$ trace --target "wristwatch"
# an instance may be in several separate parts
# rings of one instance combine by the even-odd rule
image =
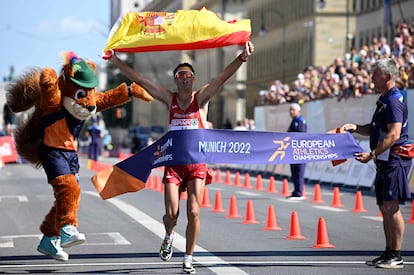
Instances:
[[[372,157],[371,158],[375,160],[376,158],[376,156],[372,151],[368,154]]]

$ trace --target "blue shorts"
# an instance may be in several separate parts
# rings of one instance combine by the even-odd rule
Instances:
[[[39,154],[40,156],[41,163],[46,173],[49,183],[58,176],[70,174],[77,175],[79,171],[79,163],[78,156],[77,152],[71,151],[58,150],[53,148],[45,147],[47,146],[42,146]]]
[[[411,196],[408,179],[411,163],[409,162],[410,165],[406,165],[406,163],[392,163],[381,161],[377,161],[377,172],[374,185],[375,185],[375,189],[377,202],[378,205],[382,205],[384,201],[399,201],[401,202],[410,200]]]

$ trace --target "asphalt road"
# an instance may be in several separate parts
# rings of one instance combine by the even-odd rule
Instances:
[[[256,190],[256,175],[250,175],[251,188],[244,188],[244,172],[240,177],[240,186],[235,186],[234,172],[229,183],[214,183],[208,186],[208,196],[211,206],[204,205],[201,215],[202,227],[194,256],[197,274],[414,274],[414,224],[407,222],[402,254],[405,261],[404,269],[386,270],[366,266],[363,262],[380,254],[384,247],[381,218],[372,191],[362,190],[363,207],[356,207],[356,190],[339,187],[339,198],[344,207],[331,207],[334,202],[333,185],[321,185],[322,203],[314,203],[314,183],[307,183],[306,188],[308,198],[304,201],[288,201],[282,194],[282,181],[275,180],[276,193],[269,193],[269,179],[263,178],[263,190]],[[46,180],[43,170],[38,170],[27,164],[8,164],[0,170],[0,274],[47,274],[51,273],[70,274],[180,274],[185,243],[185,197],[181,203],[181,213],[176,230],[178,234],[174,242],[174,255],[170,262],[164,262],[159,259],[158,252],[164,232],[161,218],[164,212],[163,193],[153,187],[124,195],[105,201],[100,198],[89,181],[94,172],[87,170],[86,159],[81,159],[81,178],[82,198],[79,213],[79,231],[86,234],[87,243],[65,250],[71,255],[68,263],[60,263],[35,251],[41,236],[38,226],[53,203],[52,191]],[[329,238],[328,242],[317,242],[318,226],[321,220],[325,221],[326,234],[319,234]],[[405,221],[411,219],[411,202],[401,206]],[[233,206],[241,218],[228,218],[232,195],[236,200]],[[280,230],[265,230],[273,219]],[[331,244],[335,248],[312,248],[316,244]],[[162,171],[158,170],[152,173],[153,184]],[[298,235],[303,236],[303,240],[289,240],[285,238]],[[296,213],[297,223],[292,221],[292,213]],[[224,212],[213,212],[219,209],[219,201]],[[367,212],[354,212],[355,209],[365,209]],[[274,215],[268,213],[273,206]],[[222,171],[222,182],[226,178]],[[221,196],[221,200],[216,200],[217,196]]]

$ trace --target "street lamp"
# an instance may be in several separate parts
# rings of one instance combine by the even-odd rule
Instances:
[[[266,34],[265,13],[272,12],[278,15],[282,20],[282,82],[285,83],[286,77],[286,71],[285,73],[286,65],[286,59],[285,55],[286,49],[286,23],[284,14],[278,10],[274,9],[269,9],[261,12],[261,25],[259,35],[262,36]]]

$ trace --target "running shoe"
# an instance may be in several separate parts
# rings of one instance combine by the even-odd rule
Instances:
[[[86,239],[84,234],[83,233],[79,233],[77,229],[72,225],[68,224],[68,225],[63,226],[60,231],[61,235],[61,247],[66,248],[84,243]]]
[[[49,237],[44,235],[41,240],[37,248],[37,250],[41,253],[51,257],[59,261],[66,262],[68,261],[69,257],[69,255],[64,251],[63,250],[60,244],[60,238],[59,236],[55,236]]]
[[[174,232],[173,235],[169,238],[171,239],[164,239],[161,245],[159,254],[161,259],[164,261],[169,261],[171,258],[173,254],[173,250],[172,245],[174,237]]]
[[[382,263],[382,262],[387,260],[389,258],[389,254],[386,250],[385,252],[383,252],[380,256],[375,258],[371,260],[366,261],[365,263],[369,266],[375,266],[380,263]]]
[[[305,197],[303,196],[292,196],[294,195],[286,197],[286,199],[294,201],[300,201],[305,200]]]
[[[194,267],[193,266],[192,261],[184,261],[183,264],[182,273],[185,274],[196,274],[196,271]]]
[[[404,266],[402,257],[391,255],[387,258],[387,259],[381,262],[376,265],[377,268],[387,268],[391,269],[398,268],[403,268]]]

